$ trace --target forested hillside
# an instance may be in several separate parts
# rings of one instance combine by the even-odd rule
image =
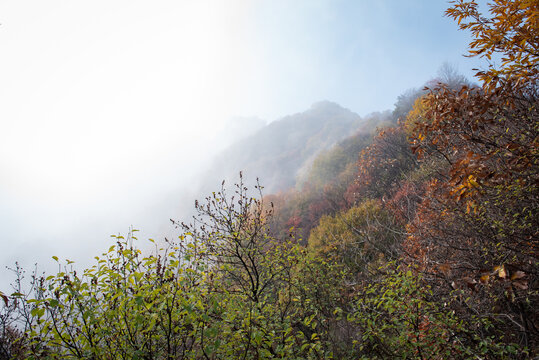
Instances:
[[[496,0],[483,15],[473,1],[462,0],[453,2],[445,14],[473,36],[468,55],[502,59],[499,66],[492,65],[477,74],[478,86],[455,74],[427,82],[427,89],[407,92],[396,100],[394,112],[375,114],[362,120],[334,104],[322,103],[294,117],[305,120],[303,132],[287,129],[288,117],[264,130],[288,133],[276,145],[267,133],[259,133],[223,157],[236,156],[244,163],[254,163],[268,171],[259,176],[270,179],[275,169],[283,169],[271,193],[241,176],[236,186],[224,181],[221,189],[195,204],[197,214],[191,223],[174,222],[180,234],[154,255],[142,254],[136,245],[136,229],[97,258],[95,266],[79,274],[59,260],[60,274],[33,277],[33,289],[2,294],[0,348],[2,358],[181,359],[395,359],[533,359],[539,357],[539,107],[539,3],[525,0]],[[321,112],[328,121],[312,122],[311,112]],[[308,140],[323,142],[325,150],[318,153]],[[264,159],[270,147],[276,155],[271,161]],[[309,138],[297,136],[310,129]],[[278,160],[282,168],[271,164]]]
[[[208,183],[203,185],[206,192],[214,190],[215,184],[214,179],[225,179],[230,182],[236,179],[240,170],[254,178],[258,177],[264,184],[267,193],[287,189],[295,185],[297,175],[310,165],[316,155],[322,150],[328,149],[337,142],[357,131],[362,123],[362,119],[356,114],[334,103],[327,101],[323,101],[314,104],[307,111],[287,116],[271,123],[249,136],[233,144],[217,157],[207,177]]]

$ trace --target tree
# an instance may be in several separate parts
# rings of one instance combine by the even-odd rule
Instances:
[[[398,256],[397,248],[402,232],[399,232],[390,213],[382,208],[377,200],[367,200],[346,211],[342,211],[333,217],[329,216],[322,217],[318,226],[312,230],[308,243],[310,249],[320,256],[344,265],[352,281],[363,275],[362,272],[368,272],[369,266],[378,261],[386,261]]]
[[[331,344],[328,337],[329,324],[320,314],[332,314],[334,302],[341,296],[333,285],[328,287],[317,274],[323,273],[337,285],[339,278],[330,265],[318,263],[296,244],[289,242],[274,242],[266,227],[268,213],[263,209],[260,199],[249,197],[247,188],[240,183],[234,196],[228,198],[224,189],[208,198],[205,205],[198,204],[197,226],[187,224],[178,241],[170,241],[155,254],[144,256],[135,245],[134,229],[127,238],[114,236],[116,243],[100,257],[96,257],[96,265],[79,273],[71,268],[69,261],[57,275],[33,277],[34,292],[29,294],[15,293],[9,299],[10,303],[20,302],[19,312],[27,315],[22,321],[28,328],[25,335],[13,333],[16,339],[2,335],[0,344],[16,344],[19,339],[28,338],[22,350],[25,358],[159,359],[284,358],[326,358],[331,356]],[[16,348],[7,349],[14,355]]]
[[[404,245],[405,252],[420,268],[438,296],[447,300],[459,315],[484,336],[497,336],[507,343],[516,342],[523,350],[518,356],[527,357],[526,349],[534,349],[539,332],[534,324],[537,318],[536,268],[539,257],[538,237],[539,217],[537,182],[539,178],[538,138],[539,122],[537,83],[537,3],[524,1],[499,1],[490,6],[491,18],[481,17],[474,1],[457,1],[446,13],[461,22],[461,28],[470,29],[475,38],[470,45],[470,55],[490,57],[501,53],[504,59],[500,68],[491,67],[478,75],[484,81],[483,88],[464,87],[458,90],[442,85],[420,100],[408,117],[407,126],[414,152],[419,156],[422,167],[435,165],[433,174],[417,212],[418,216],[408,226],[410,235]],[[487,319],[497,326],[487,328],[480,322]]]
[[[361,151],[357,164],[358,172],[354,181],[347,190],[346,197],[350,203],[359,202],[365,198],[369,198],[373,199],[387,197],[398,187],[398,183],[404,179],[405,175],[416,168],[417,162],[413,153],[411,152],[406,133],[402,124],[396,127],[386,128],[381,130],[374,139],[372,144],[365,149]]]
[[[223,181],[221,191],[212,193],[205,203],[195,202],[195,208],[198,213],[192,224],[181,224],[185,233],[189,234],[189,239],[196,248],[196,256],[205,262],[226,273],[233,283],[253,301],[258,302],[265,291],[271,287],[273,282],[278,276],[278,269],[264,266],[267,256],[279,244],[268,233],[267,219],[271,217],[273,210],[272,206],[265,207],[262,200],[249,196],[248,189],[243,183],[243,178],[240,172],[240,181],[235,186],[235,193],[231,196],[227,195]],[[261,199],[261,185],[255,185]]]
[[[457,0],[452,2],[452,6],[446,11],[446,15],[457,21],[461,29],[470,31],[474,39],[470,44],[469,56],[479,56],[492,60],[494,56],[501,55],[501,64],[498,69],[492,62],[487,70],[478,72],[477,76],[484,82],[484,88],[489,92],[500,86],[510,85],[519,87],[537,82],[539,58],[539,3],[534,0],[494,0],[489,5],[490,17],[485,17],[479,12],[477,3],[473,0]]]
[[[494,359],[505,358],[516,353],[515,346],[506,346],[495,338],[481,339],[469,329],[463,321],[444,305],[436,302],[431,289],[413,267],[396,267],[394,263],[390,263],[380,269],[382,275],[378,281],[373,281],[360,291],[356,298],[356,310],[348,316],[349,320],[358,326],[359,337],[354,344],[362,358],[375,359],[399,358],[414,359],[457,359],[480,358]]]

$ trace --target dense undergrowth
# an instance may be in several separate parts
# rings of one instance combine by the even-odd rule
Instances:
[[[191,224],[175,223],[180,234],[177,240],[166,242],[153,256],[138,251],[135,229],[121,238],[89,268],[78,274],[67,262],[60,273],[48,276],[31,275],[31,290],[23,290],[23,270],[16,269],[15,293],[4,295],[0,318],[0,358],[177,359],[248,359],[271,358],[302,359],[390,359],[520,359],[537,357],[539,342],[538,315],[539,143],[538,88],[539,34],[538,21],[539,5],[534,1],[495,0],[490,8],[490,19],[480,15],[474,1],[455,1],[446,13],[475,36],[470,49],[472,56],[502,55],[504,64],[479,73],[483,86],[474,86],[455,76],[400,98],[389,124],[373,135],[360,133],[320,156],[300,187],[264,198],[258,185],[253,196],[242,180],[230,190],[224,187],[196,205],[197,215]]]

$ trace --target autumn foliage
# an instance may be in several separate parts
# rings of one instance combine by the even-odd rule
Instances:
[[[539,49],[539,3],[534,0],[495,0],[488,4],[491,17],[485,17],[478,11],[478,4],[474,1],[458,0],[452,2],[452,6],[446,12],[447,16],[457,21],[461,29],[470,31],[474,39],[470,44],[469,56],[480,56],[492,61],[495,56],[501,56],[501,64],[497,67],[491,62],[488,70],[478,72],[477,76],[483,81],[484,89],[489,91],[508,84],[519,87],[526,87],[527,83],[536,82],[538,77]]]
[[[372,359],[529,359],[539,356],[539,104],[539,2],[530,0],[493,0],[489,6],[489,14],[481,14],[474,0],[454,0],[445,14],[474,36],[468,54],[502,62],[476,74],[482,85],[474,86],[460,76],[444,80],[448,83],[429,82],[429,88],[401,95],[391,116],[377,114],[370,122],[380,126],[374,135],[362,130],[333,149],[320,154],[296,188],[276,194],[252,197],[242,181],[229,194],[224,187],[196,205],[197,215],[191,224],[175,223],[182,230],[178,241],[172,242],[155,255],[143,256],[129,239],[116,238],[117,242],[81,275],[68,268],[54,276],[33,278],[34,293],[0,294],[5,303],[0,314],[0,341],[2,356],[16,358],[79,358],[112,359],[219,358]]]

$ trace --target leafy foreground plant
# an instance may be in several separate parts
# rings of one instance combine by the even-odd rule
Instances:
[[[194,225],[184,225],[185,231],[176,243],[170,242],[155,255],[145,256],[133,244],[136,239],[134,229],[127,238],[116,236],[116,244],[100,257],[96,257],[97,264],[79,274],[66,265],[63,272],[46,277],[34,277],[35,294],[30,300],[20,293],[13,294],[13,299],[18,299],[18,312],[28,314],[19,322],[27,327],[25,338],[18,338],[26,344],[25,353],[28,358],[142,359],[223,358],[329,358],[322,349],[320,338],[316,333],[315,308],[304,301],[300,303],[298,289],[303,289],[301,269],[310,266],[302,248],[296,245],[276,241],[267,234],[265,220],[268,214],[260,200],[247,196],[247,189],[240,183],[230,199],[223,190],[209,198],[205,207],[196,205],[200,212]]]
[[[414,269],[406,267],[396,267],[391,263],[380,269],[383,273],[379,281],[367,285],[357,297],[354,311],[348,314],[347,320],[358,325],[360,336],[355,343],[364,359],[386,359],[390,358],[417,359],[499,359],[513,358],[517,353],[515,345],[499,343],[495,337],[482,338],[477,334],[447,306],[434,301],[430,287],[423,282],[420,275]],[[490,322],[484,321],[486,327],[493,326]]]

